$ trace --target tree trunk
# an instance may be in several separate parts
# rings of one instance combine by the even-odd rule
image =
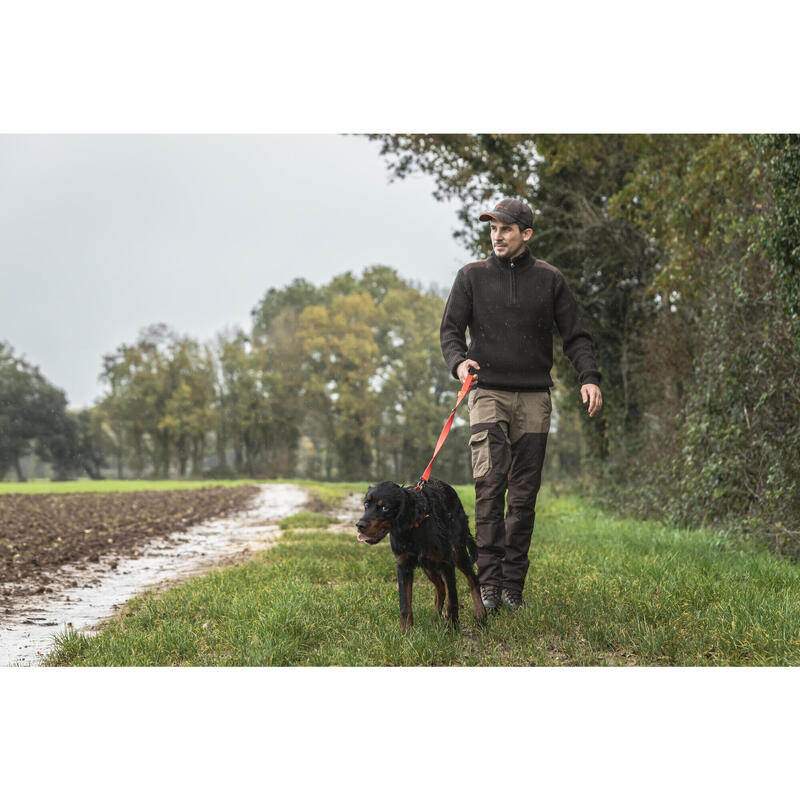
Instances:
[[[118,478],[123,480],[123,436],[122,431],[118,429],[116,433],[117,449],[116,447],[117,468]]]
[[[223,423],[222,425],[221,423],[216,436],[217,464],[218,468],[227,468],[226,453],[226,437]]]
[[[14,459],[14,464],[17,476],[19,482],[26,482],[27,480],[22,470],[18,454],[15,454]]]

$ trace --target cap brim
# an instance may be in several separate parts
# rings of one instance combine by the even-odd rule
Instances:
[[[479,217],[479,221],[488,221],[491,219],[508,224],[512,224],[518,222],[514,218],[509,215],[503,214],[493,213],[482,213]]]

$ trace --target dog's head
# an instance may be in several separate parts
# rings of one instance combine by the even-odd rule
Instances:
[[[382,540],[392,529],[393,525],[404,509],[406,504],[405,492],[401,487],[394,483],[386,481],[377,484],[368,489],[364,501],[365,512],[361,519],[355,524],[358,530],[358,541],[375,544]]]

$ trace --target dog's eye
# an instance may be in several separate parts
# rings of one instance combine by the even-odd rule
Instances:
[[[383,506],[382,511],[385,513],[389,513],[390,509],[388,506]]]

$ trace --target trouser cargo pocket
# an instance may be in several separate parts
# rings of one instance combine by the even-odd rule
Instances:
[[[474,434],[470,437],[469,444],[471,449],[473,478],[477,479],[483,477],[490,471],[492,465],[488,434],[488,429]]]

